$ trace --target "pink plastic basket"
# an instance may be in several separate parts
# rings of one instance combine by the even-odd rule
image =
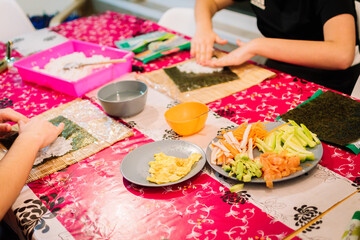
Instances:
[[[52,48],[39,52],[15,62],[14,64],[23,80],[36,83],[67,94],[78,97],[122,75],[131,71],[131,60],[134,55],[134,53],[122,50],[76,40],[70,40]],[[129,59],[125,62],[121,63],[115,63],[110,66],[96,70],[89,75],[76,81],[72,82],[34,70],[33,67],[37,66],[43,68],[52,58],[56,58],[73,53],[74,52],[83,52],[87,58],[96,55],[100,55],[113,59],[124,58]]]

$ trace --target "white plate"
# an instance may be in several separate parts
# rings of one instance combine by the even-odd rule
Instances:
[[[139,147],[135,149],[126,155],[122,161],[120,166],[120,170],[124,178],[131,182],[142,186],[153,187],[160,187],[172,185],[188,180],[202,170],[202,169],[206,163],[206,156],[203,150],[198,146],[192,143],[186,141],[178,140],[163,140],[146,144]],[[191,171],[181,179],[175,182],[171,182],[162,184],[158,184],[148,181],[146,177],[150,176],[149,171],[149,162],[154,160],[154,154],[158,153],[162,152],[167,155],[182,158],[187,158],[193,153],[200,153],[202,157],[201,156],[200,160],[193,165]]]
[[[273,180],[273,182],[279,182],[284,181],[295,178],[304,174],[308,172],[314,168],[318,163],[321,159],[323,154],[323,148],[321,143],[312,148],[307,148],[307,150],[313,152],[315,157],[316,158],[312,161],[306,161],[300,164],[300,167],[302,167],[302,170],[296,172],[289,175],[289,176],[278,179]],[[211,147],[211,143],[210,143],[207,148],[206,152],[207,160],[209,164],[215,171],[224,176],[235,180],[240,181],[234,177],[229,177],[227,172],[222,169],[222,167],[217,165],[211,164],[211,158],[210,160],[212,150]],[[277,122],[269,122],[265,124],[266,129],[269,131],[281,125],[283,123]],[[252,178],[251,182],[256,183],[265,183],[265,180],[262,178]],[[254,156],[254,158],[260,156],[261,153],[256,147],[253,152]],[[216,142],[219,140],[216,136],[212,141]]]

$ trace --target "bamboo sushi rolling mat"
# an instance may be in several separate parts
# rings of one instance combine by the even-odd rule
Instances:
[[[239,78],[235,80],[227,82],[197,89],[185,92],[181,92],[176,85],[163,69],[156,70],[148,73],[145,73],[139,76],[139,80],[146,82],[147,84],[161,92],[180,102],[197,101],[206,104],[251,87],[260,83],[266,79],[271,78],[276,76],[276,73],[256,65],[249,63],[245,63],[241,65],[230,67],[230,68]],[[226,54],[218,51],[214,53],[218,56]],[[185,63],[182,62],[169,67],[171,67]],[[187,61],[195,61],[191,59]]]
[[[88,157],[117,142],[133,135],[132,130],[108,116],[89,101],[85,100],[76,99],[68,103],[47,111],[37,116],[50,120],[60,115],[61,115],[69,119],[80,126],[97,139],[95,142],[59,157],[54,158],[35,167],[33,167],[27,180],[27,183],[37,180],[57,171],[61,170]]]

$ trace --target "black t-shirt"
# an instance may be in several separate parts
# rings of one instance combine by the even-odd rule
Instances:
[[[356,20],[354,0],[264,0],[265,5],[265,9],[261,9],[260,7],[251,4],[253,10],[257,17],[257,24],[260,32],[266,37],[305,40],[315,40],[322,41],[324,40],[323,31],[323,25],[331,18],[341,14],[347,13],[353,15]]]
[[[323,26],[329,19],[338,15],[347,13],[354,16],[356,25],[356,43],[359,44],[357,25],[357,18],[354,0],[252,0],[252,7],[257,19],[257,24],[260,31],[265,37],[301,40],[324,41]],[[360,63],[346,70],[327,70],[304,67],[280,62],[273,60],[268,60],[266,65],[270,67],[327,87],[348,94],[350,94],[360,73]]]

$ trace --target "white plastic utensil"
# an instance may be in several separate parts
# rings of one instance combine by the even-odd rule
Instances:
[[[206,112],[202,113],[201,114],[197,116],[190,120],[196,119],[202,116],[203,115],[204,115],[211,111],[211,109],[207,110]]]
[[[125,62],[128,60],[125,58],[121,58],[123,59],[114,59],[107,61],[98,62],[88,63],[80,63],[74,62],[65,64],[63,68],[63,70],[67,70],[81,68],[86,66],[95,65],[105,64],[114,63],[118,63]]]

